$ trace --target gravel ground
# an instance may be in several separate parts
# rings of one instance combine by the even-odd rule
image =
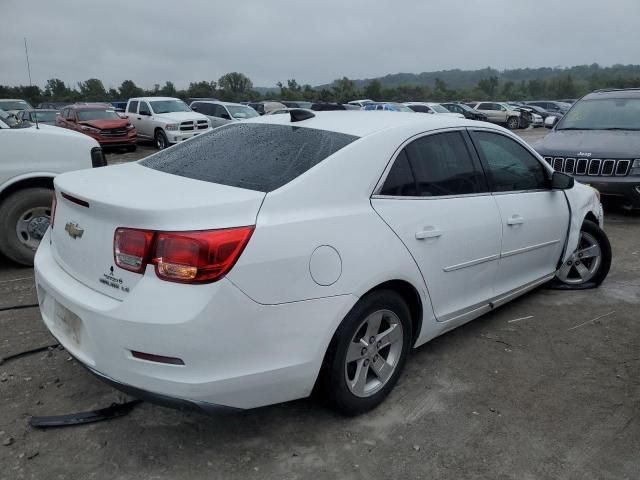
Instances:
[[[386,479],[640,479],[640,323],[637,316],[640,303],[640,216],[609,210],[605,226],[615,250],[610,277],[599,289],[573,292],[539,289],[414,351],[394,392],[379,409],[358,418],[342,418],[310,399],[238,413],[211,417],[142,404],[126,417],[91,425],[42,431],[28,427],[29,416],[67,413],[103,407],[122,397],[86,372],[62,350],[54,349],[0,364],[0,479],[172,479]],[[0,357],[53,342],[39,319],[31,269],[19,268],[0,258]],[[542,129],[521,132],[529,142],[547,132]],[[130,160],[131,154],[109,154],[109,161]],[[136,153],[141,156],[154,149],[142,147]]]

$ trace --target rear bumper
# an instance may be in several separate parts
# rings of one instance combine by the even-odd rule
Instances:
[[[87,287],[65,272],[53,258],[47,232],[37,252],[34,265],[38,298],[44,323],[70,354],[103,380],[137,397],[178,408],[195,408],[208,411],[223,406],[245,409],[306,397],[312,392],[324,355],[336,327],[355,302],[356,297],[348,295],[266,306],[254,302],[227,279],[206,285],[182,285],[159,280],[150,268],[122,302]],[[132,351],[181,358],[185,365],[161,363],[133,357]]]
[[[608,200],[612,200],[620,202],[627,208],[632,209],[640,209],[640,177],[624,176],[625,177],[579,176],[575,176],[576,180],[582,183],[590,185],[599,191],[604,201]]]

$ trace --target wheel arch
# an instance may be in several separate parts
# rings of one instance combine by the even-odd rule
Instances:
[[[412,345],[414,345],[419,336],[422,327],[423,317],[423,303],[418,290],[409,282],[405,280],[393,279],[381,283],[369,289],[363,296],[379,290],[390,290],[399,294],[406,302],[410,310],[412,326]]]
[[[597,217],[592,211],[588,211],[584,218],[583,223],[587,220],[592,222],[596,224],[597,225],[599,225],[599,221]]]
[[[12,179],[7,182],[0,187],[0,203],[17,191],[26,189],[27,188],[47,188],[52,190],[54,189],[54,185],[53,181],[56,174],[52,173],[45,172],[41,173],[19,176]]]

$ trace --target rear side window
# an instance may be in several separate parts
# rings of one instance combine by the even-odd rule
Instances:
[[[416,140],[405,148],[416,182],[417,195],[425,197],[473,194],[487,191],[484,179],[484,174],[477,169],[468,150],[464,139],[459,132],[452,132],[426,136]]]
[[[380,192],[381,195],[396,196],[417,196],[415,179],[405,151],[403,149],[398,156],[389,172],[384,184]]]
[[[215,129],[176,147],[164,150],[140,162],[144,166],[160,171],[193,179],[264,192],[270,192],[288,183],[339,150],[355,141],[358,137],[340,133],[294,126],[244,123],[237,123]]]
[[[131,101],[129,104],[127,111],[129,113],[137,113],[138,105],[138,101]]]

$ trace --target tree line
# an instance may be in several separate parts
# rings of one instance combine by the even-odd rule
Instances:
[[[124,80],[119,87],[106,88],[100,79],[94,78],[79,82],[75,87],[55,78],[48,80],[43,88],[36,86],[0,86],[0,98],[22,98],[36,105],[45,101],[66,102],[116,101],[141,96],[170,96],[184,99],[198,97],[215,98],[226,101],[297,100],[336,102],[345,103],[356,98],[367,98],[377,101],[518,100],[576,98],[596,89],[640,87],[640,66],[630,66],[623,68],[596,68],[589,66],[586,71],[588,75],[576,73],[575,68],[557,71],[555,75],[549,75],[545,68],[545,78],[513,81],[514,75],[503,75],[491,69],[481,71],[494,73],[468,86],[456,87],[436,76],[432,84],[403,84],[385,83],[385,78],[362,81],[343,77],[326,86],[314,87],[308,84],[300,85],[294,78],[279,83],[272,89],[257,90],[247,76],[238,72],[227,73],[215,81],[205,81],[191,82],[186,89],[177,89],[170,80],[146,90],[130,80]]]

